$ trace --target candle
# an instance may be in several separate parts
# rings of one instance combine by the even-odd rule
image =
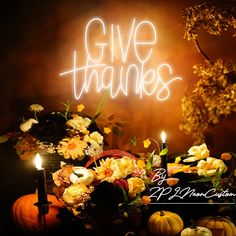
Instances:
[[[168,175],[167,168],[167,156],[168,155],[164,154],[162,155],[161,156],[161,167],[166,171],[166,175]],[[161,147],[163,151],[166,147],[167,149],[166,138],[166,133],[163,131],[162,130],[161,135],[162,144]]]
[[[35,159],[35,165],[37,170],[36,174],[37,176],[37,180],[38,198],[38,205],[48,204],[46,189],[46,183],[45,170],[46,169],[42,168],[42,163],[40,155],[37,152]]]

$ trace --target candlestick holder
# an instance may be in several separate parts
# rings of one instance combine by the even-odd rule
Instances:
[[[161,167],[165,170],[167,178],[168,176],[167,161],[167,155],[165,154],[163,155],[161,155]],[[166,147],[167,149],[167,147],[166,143],[162,143],[162,149],[163,151]]]
[[[44,203],[41,202],[37,202],[33,204],[38,207],[39,216],[38,219],[39,225],[40,223],[43,227],[42,226],[42,231],[43,235],[47,236],[47,229],[46,214],[50,213],[49,212],[49,207],[51,203],[52,205],[52,202],[48,201]]]
[[[49,210],[50,203],[51,205],[52,203],[52,202],[48,201],[44,203],[41,202],[37,202],[33,204],[38,207],[38,211],[40,215],[44,215],[48,214]]]

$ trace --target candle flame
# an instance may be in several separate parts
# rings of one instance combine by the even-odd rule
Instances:
[[[40,153],[37,153],[35,159],[35,165],[37,169],[41,169],[42,167],[42,163],[41,158],[39,154]]]
[[[166,141],[166,134],[163,130],[161,133],[161,137],[162,143],[165,143]]]

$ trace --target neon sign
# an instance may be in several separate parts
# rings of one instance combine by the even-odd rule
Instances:
[[[138,22],[134,18],[128,35],[128,39],[124,40],[120,26],[111,24],[109,29],[101,18],[92,18],[86,25],[85,30],[84,41],[86,56],[86,60],[85,65],[77,66],[77,52],[74,50],[73,59],[73,68],[60,74],[62,76],[72,74],[73,90],[75,99],[79,99],[83,94],[88,92],[94,86],[97,93],[103,90],[109,90],[110,96],[114,98],[121,94],[127,96],[132,92],[141,98],[145,95],[148,96],[154,96],[158,101],[166,101],[170,95],[170,85],[183,78],[179,77],[174,77],[171,66],[165,62],[155,68],[151,68],[148,65],[152,58],[153,48],[157,41],[157,32],[153,23],[149,21],[145,20]],[[91,45],[90,42],[90,35],[93,34],[94,30],[98,30],[100,39]],[[145,40],[139,36],[147,29],[151,38]],[[119,65],[117,65],[117,57],[119,57]],[[98,51],[95,56],[94,50]],[[107,63],[107,53],[109,59]],[[131,54],[133,58],[129,60]]]

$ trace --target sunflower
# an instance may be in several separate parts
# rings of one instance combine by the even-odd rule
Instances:
[[[65,160],[66,159],[72,158],[73,160],[77,159],[81,160],[84,158],[85,154],[85,149],[87,148],[87,144],[85,141],[81,140],[80,141],[80,137],[75,137],[73,138],[65,138],[61,141],[60,141],[58,146],[57,148],[60,155],[64,156]]]

